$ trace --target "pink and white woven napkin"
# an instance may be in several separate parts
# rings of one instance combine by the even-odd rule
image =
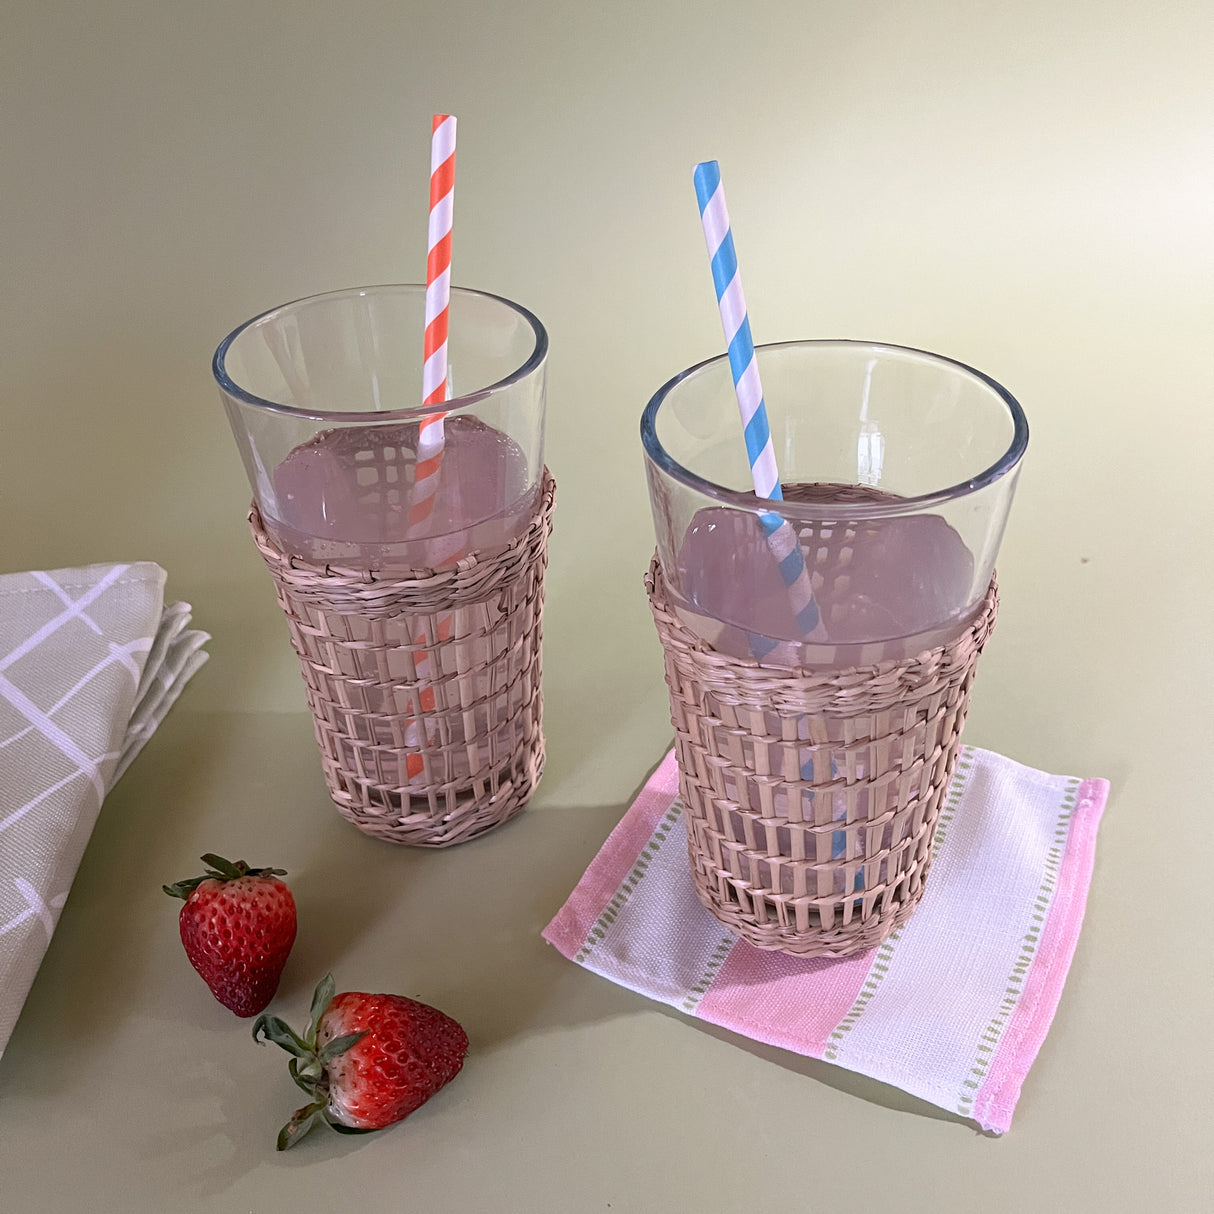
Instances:
[[[567,958],[632,990],[745,1036],[860,1072],[976,1121],[985,1131],[1006,1132],[1024,1081],[1052,1022],[1079,936],[1093,867],[1096,831],[1110,789],[1107,780],[1048,775],[985,750],[964,746],[938,825],[932,870],[923,899],[911,920],[878,948],[846,959],[805,959],[757,950],[731,934],[699,904],[691,885],[673,752],[665,759],[542,935]]]

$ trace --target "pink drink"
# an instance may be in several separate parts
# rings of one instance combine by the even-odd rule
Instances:
[[[439,846],[460,842],[505,821],[523,808],[543,771],[541,618],[550,510],[543,459],[548,337],[539,319],[510,300],[452,286],[450,291],[441,459],[427,441],[423,480],[416,485],[419,422],[427,421],[423,334],[433,317],[425,284],[356,287],[288,302],[240,325],[215,350],[213,370],[255,499],[259,522],[254,535],[272,573],[301,667],[328,788],[341,814],[369,834],[404,843]]]
[[[432,513],[410,533],[408,526],[416,458],[418,423],[325,430],[292,451],[272,473],[278,518],[263,504],[264,523],[283,550],[320,564],[371,569],[391,577],[449,565],[474,552],[484,555],[500,550],[524,533],[538,504],[539,486],[527,487],[526,459],[513,439],[475,418],[462,416],[446,419],[444,451]],[[472,699],[440,738],[424,715],[435,708],[436,681],[467,663],[482,666],[496,655],[485,652],[503,610],[497,597],[457,609],[443,617],[444,643],[436,649],[414,616],[396,615],[372,621],[359,614],[344,615],[342,626],[351,642],[367,641],[378,655],[364,668],[342,671],[356,681],[358,701],[347,716],[354,740],[343,742],[343,765],[350,771],[373,770],[378,781],[404,789],[421,775],[416,752],[423,742],[447,756],[440,778],[458,788],[496,756],[511,755],[521,743],[525,717],[488,671],[464,677],[464,690]],[[335,659],[328,651],[314,655],[323,665]],[[433,670],[435,660],[453,669]]]
[[[473,550],[498,551],[524,531],[537,503],[538,487],[527,488],[526,460],[520,448],[505,434],[470,416],[446,419],[445,444],[433,513],[410,533],[407,525],[412,495],[418,423],[327,430],[292,450],[272,474],[277,513],[263,505],[264,521],[284,550],[313,561],[379,570],[404,570],[446,566]]]
[[[937,515],[918,515],[862,520],[847,517],[847,501],[897,500],[891,495],[851,486],[814,485],[785,487],[786,498],[840,503],[838,520],[798,526],[802,549],[829,637],[825,643],[805,645],[798,636],[790,599],[756,513],[724,508],[706,508],[696,512],[680,547],[676,577],[665,580],[670,603],[685,625],[720,652],[785,665],[846,667],[907,658],[945,641],[974,614],[967,605],[973,577],[973,557],[956,531]],[[804,790],[797,818],[815,818],[815,797],[831,797],[831,816],[841,822],[849,816],[844,784],[866,779],[867,758],[861,745],[854,751],[852,772],[814,773],[807,718],[801,718],[802,778],[834,779],[840,786],[833,792]],[[864,833],[851,859],[859,860],[892,844],[889,827]],[[730,773],[724,775],[727,797],[757,804],[758,794],[753,788],[743,798]],[[774,812],[789,815],[788,785],[774,790]],[[838,719],[828,726],[832,743],[845,742],[846,724]],[[845,833],[833,832],[832,855],[844,858]],[[854,813],[867,817],[869,792],[857,796]],[[846,893],[844,870],[835,873],[835,893]],[[777,732],[782,723],[773,711],[764,727]],[[863,885],[863,867],[858,867],[851,879],[857,889]],[[751,743],[743,736],[739,743],[747,752]]]
[[[798,634],[790,601],[756,513],[725,508],[704,508],[695,513],[680,548],[676,576],[666,579],[674,607],[687,626],[722,652],[750,658],[772,641],[781,642],[770,658],[782,664],[846,666],[909,657],[946,639],[972,615],[973,557],[955,530],[939,515],[920,515],[867,519],[848,518],[847,501],[897,500],[891,495],[851,487],[822,485],[786,488],[787,498],[839,504],[837,520],[798,525],[799,538],[829,638],[822,644],[805,644]]]

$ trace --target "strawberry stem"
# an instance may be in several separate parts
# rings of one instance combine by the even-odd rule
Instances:
[[[162,887],[166,894],[183,899],[188,899],[195,889],[206,880],[226,881],[239,879],[244,876],[286,876],[286,870],[269,867],[254,868],[249,866],[245,860],[240,860],[234,863],[213,853],[208,853],[201,857],[202,861],[211,867],[201,876],[190,878]]]
[[[334,1038],[318,1049],[317,1043],[318,1023],[333,997],[336,987],[332,974],[327,974],[317,985],[312,1001],[310,1020],[305,1034],[301,1037],[279,1017],[263,1012],[254,1023],[252,1033],[254,1040],[261,1044],[272,1042],[292,1055],[288,1069],[295,1084],[313,1099],[311,1103],[297,1110],[278,1135],[277,1144],[279,1150],[286,1150],[306,1134],[321,1113],[326,1122],[342,1132],[352,1132],[333,1120],[325,1111],[328,1101],[328,1081],[326,1066],[331,1060],[352,1047],[367,1034],[366,1030]]]

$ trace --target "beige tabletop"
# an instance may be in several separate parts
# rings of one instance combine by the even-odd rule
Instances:
[[[74,3],[9,4],[1,20],[0,572],[113,560],[157,560],[212,637],[210,661],[105,803],[58,928],[0,1066],[0,1210],[23,1211],[854,1211],[1209,1211],[1214,974],[1209,931],[1214,254],[1214,12],[1208,3],[809,3],[315,2]],[[671,374],[722,349],[690,173],[708,157],[722,163],[756,340],[862,336],[938,351],[985,370],[1021,399],[1033,434],[1000,563],[1004,610],[977,683],[966,739],[1038,768],[1112,781],[1083,933],[1054,1024],[1003,1139],[878,1083],[707,1027],[570,965],[538,936],[672,739],[658,650],[640,580],[653,543],[636,426],[645,400]],[[238,322],[279,302],[335,287],[423,278],[429,118],[438,109],[460,117],[453,278],[529,305],[551,332],[548,460],[560,485],[546,618],[547,773],[528,813],[500,832],[446,854],[394,848],[346,826],[326,799],[294,656],[244,519],[248,488],[209,373],[213,346]],[[184,960],[163,883],[189,875],[207,850],[289,869],[302,929],[274,1008],[296,1019],[326,968],[346,987],[416,993],[460,1018],[474,1045],[458,1083],[402,1126],[359,1140],[322,1133],[278,1156],[273,1133],[295,1102],[284,1064],[206,994]]]

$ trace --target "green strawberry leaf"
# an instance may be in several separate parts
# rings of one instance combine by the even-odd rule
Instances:
[[[274,1043],[295,1056],[306,1061],[315,1058],[315,1050],[303,1040],[280,1018],[263,1012],[254,1023],[252,1033],[254,1040],[261,1044],[263,1036],[266,1041]]]
[[[206,853],[201,858],[213,871],[207,873],[207,877],[225,880],[233,880],[245,875],[249,872],[249,866],[243,860],[234,863],[213,853]]]
[[[301,1066],[297,1065],[297,1074],[299,1079],[311,1085],[314,1090],[324,1072],[324,1066],[314,1054]]]
[[[286,876],[286,870],[268,867],[260,868],[252,868],[243,859],[234,863],[213,853],[208,853],[200,858],[209,866],[203,875],[183,880],[170,885],[162,886],[164,893],[187,900],[198,886],[207,880],[230,881],[246,876]]]
[[[317,1056],[319,1062],[323,1065],[327,1063],[350,1048],[367,1035],[369,1030],[365,1030],[358,1032],[334,1038],[321,1048]]]
[[[231,880],[244,876],[281,876],[286,875],[287,870],[270,867],[253,867],[243,860],[232,862],[213,853],[209,853],[200,858],[214,869],[209,875],[218,879]]]
[[[311,1097],[318,1098],[318,1087],[322,1071],[318,1063],[310,1063],[301,1068],[299,1059],[293,1057],[289,1063],[289,1073],[298,1087]]]
[[[276,1145],[278,1150],[285,1150],[291,1147],[308,1133],[316,1122],[317,1116],[323,1113],[325,1104],[321,1101],[314,1102],[297,1110],[279,1132]]]
[[[319,1020],[333,998],[336,990],[336,985],[332,973],[327,973],[320,981],[315,989],[311,1005],[308,1033],[308,1039],[315,1043],[315,1031]]]
[[[203,877],[198,877],[184,880],[170,885],[161,886],[163,890],[167,895],[187,900],[200,883],[209,878]]]

